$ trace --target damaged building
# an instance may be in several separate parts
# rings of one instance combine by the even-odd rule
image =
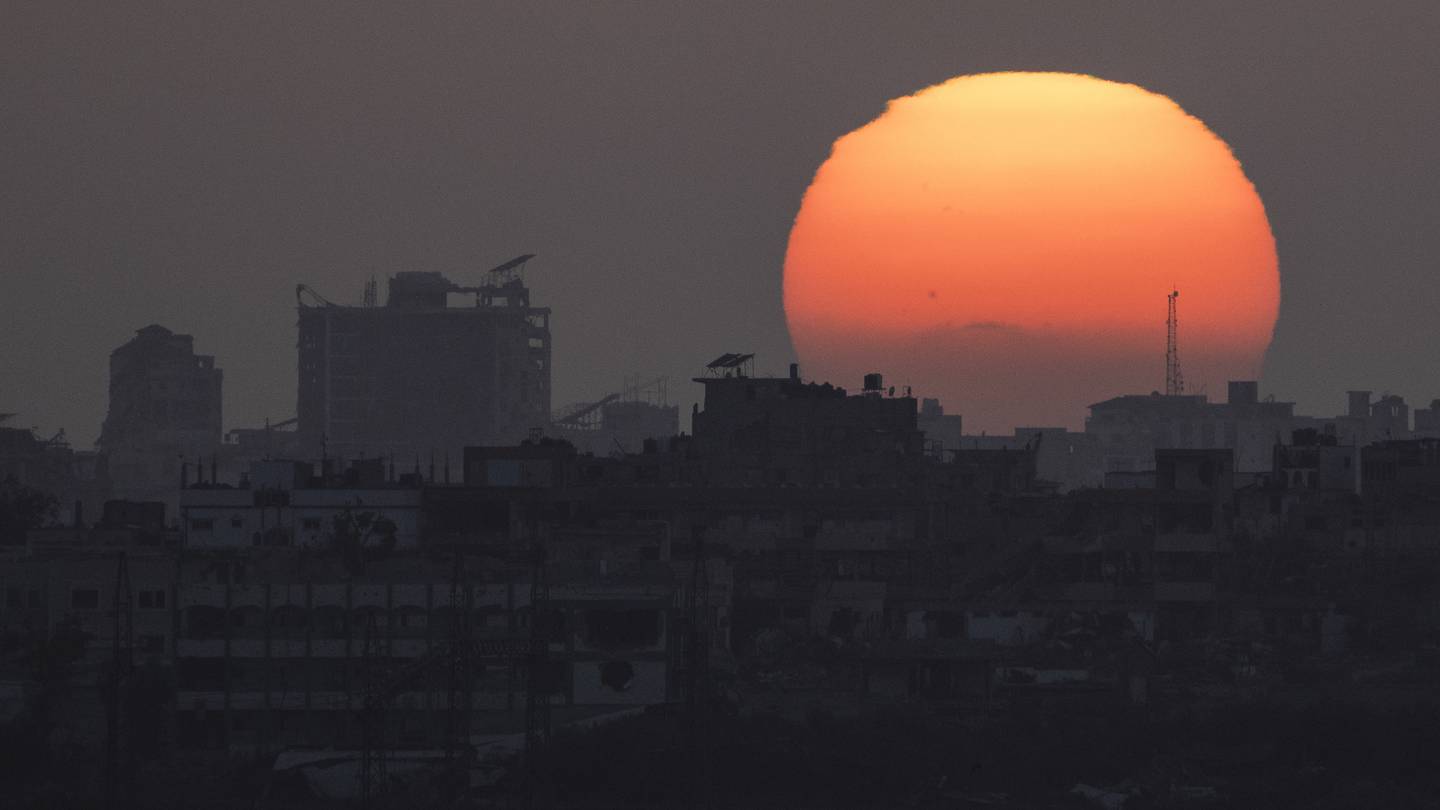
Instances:
[[[550,309],[533,306],[521,270],[531,256],[526,254],[487,272],[484,283],[462,286],[435,272],[400,272],[389,279],[387,300],[381,305],[372,286],[361,306],[341,306],[324,299],[303,285],[297,288],[298,328],[298,432],[311,454],[393,456],[403,461],[448,454],[457,460],[464,446],[514,442],[549,424],[551,403],[551,354]]]
[[[98,442],[116,498],[164,501],[174,513],[176,483],[180,477],[180,465],[187,459],[213,458],[222,441],[222,373],[213,356],[195,354],[194,338],[153,324],[137,331],[132,339],[111,353],[109,372],[109,406]]]

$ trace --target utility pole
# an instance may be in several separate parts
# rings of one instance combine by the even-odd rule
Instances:
[[[1167,333],[1166,364],[1166,375],[1165,392],[1167,396],[1178,396],[1184,394],[1184,383],[1178,356],[1177,337],[1178,326],[1177,309],[1178,290],[1173,290],[1168,296]]]
[[[470,648],[472,600],[470,587],[465,578],[465,560],[463,548],[457,545],[453,562],[450,598],[452,617],[449,644],[450,662],[448,708],[449,726],[447,730],[446,752],[452,775],[468,776],[468,771],[461,768],[469,752],[470,726],[474,675],[471,670],[472,656]]]
[[[124,694],[133,669],[133,634],[131,593],[126,554],[122,549],[118,557],[113,601],[112,660],[104,685],[107,714],[106,767],[105,782],[107,805],[111,810],[132,807],[134,803],[134,783],[133,738],[125,747],[125,762],[121,762],[121,738],[125,731],[124,721],[132,719],[124,716],[123,708]]]
[[[689,743],[693,770],[692,784],[696,792],[694,803],[695,808],[708,808],[711,804],[711,784],[707,717],[710,709],[709,668],[708,574],[705,563],[705,551],[703,535],[696,533],[694,538],[691,580],[686,596],[686,623],[685,652],[687,714]]]
[[[361,755],[360,759],[361,807],[370,809],[388,789],[388,777],[386,763],[389,742],[387,737],[388,707],[382,697],[385,681],[381,670],[388,663],[373,610],[367,611],[362,664],[364,687],[360,697]]]
[[[532,554],[530,644],[526,660],[526,732],[524,750],[524,762],[526,769],[525,799],[527,807],[534,807],[544,776],[542,765],[543,747],[549,741],[551,728],[548,660],[549,646],[555,625],[550,603],[545,550],[536,531],[535,523],[532,518]]]

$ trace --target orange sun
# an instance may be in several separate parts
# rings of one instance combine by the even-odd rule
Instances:
[[[1179,289],[1180,354],[1189,393],[1223,391],[1226,380],[1255,378],[1271,338],[1280,297],[1275,246],[1261,200],[1225,143],[1169,99],[1138,87],[1075,74],[1001,73],[960,77],[892,102],[880,117],[838,140],[807,191],[791,233],[784,268],[784,301],[792,338],[809,377],[854,385],[866,371],[886,372],[888,384],[911,384],[916,396],[935,396],[966,417],[967,432],[1047,425],[1078,426],[1092,401],[1164,387],[1166,295]]]

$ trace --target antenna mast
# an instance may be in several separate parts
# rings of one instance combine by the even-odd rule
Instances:
[[[1184,383],[1178,355],[1177,342],[1177,330],[1178,326],[1177,311],[1178,290],[1173,290],[1168,296],[1166,371],[1165,393],[1169,396],[1176,396],[1184,394]]]

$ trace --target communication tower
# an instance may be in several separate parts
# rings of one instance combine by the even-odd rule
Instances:
[[[1184,381],[1178,356],[1177,341],[1177,308],[1178,290],[1173,290],[1168,296],[1166,371],[1165,393],[1169,396],[1178,396],[1184,394]]]

